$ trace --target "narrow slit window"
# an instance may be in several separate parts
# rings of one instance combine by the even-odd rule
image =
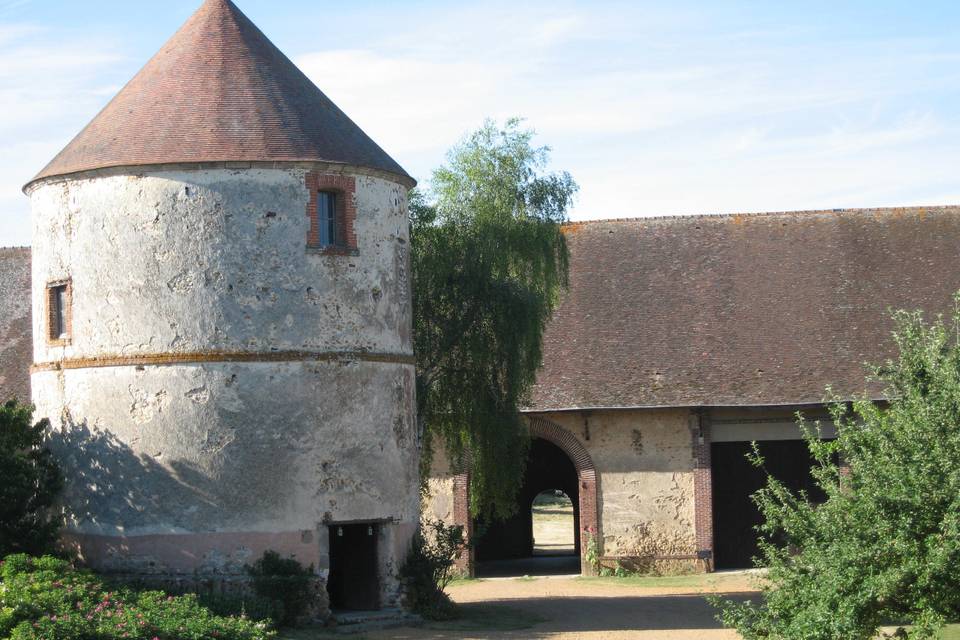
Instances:
[[[337,197],[335,193],[331,192],[321,191],[318,195],[318,210],[319,242],[320,246],[332,246],[337,244],[337,211],[336,207],[337,203]]]
[[[60,341],[69,339],[70,335],[70,320],[69,316],[70,310],[69,289],[67,284],[56,285],[50,286],[48,290],[49,300],[49,305],[50,339]]]

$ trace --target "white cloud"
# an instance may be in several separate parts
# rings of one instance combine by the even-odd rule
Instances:
[[[65,37],[60,33],[28,24],[0,25],[0,137],[3,141],[0,156],[0,244],[28,244],[30,240],[29,203],[20,188],[47,163],[89,120],[114,92],[105,92],[104,73],[123,59],[111,44],[88,37]]]
[[[462,134],[463,117],[468,113],[485,114],[496,105],[497,83],[512,72],[491,62],[477,61],[434,61],[412,57],[388,56],[367,50],[341,50],[309,54],[297,57],[296,62],[341,108],[383,146],[397,154],[420,151],[448,144]]]
[[[571,171],[582,187],[575,218],[948,202],[960,192],[951,170],[960,160],[960,123],[955,106],[960,80],[955,68],[960,51],[954,41],[831,36],[809,25],[749,23],[742,15],[719,21],[717,13],[684,11],[639,3],[579,3],[561,0],[549,3],[480,3],[405,7],[403,29],[389,22],[376,35],[358,34],[353,48],[303,50],[294,61],[373,138],[416,176],[424,180],[452,144],[487,117],[523,116],[541,133],[539,141],[555,148],[555,165]],[[0,134],[5,140],[0,169],[0,242],[23,242],[26,202],[18,188],[82,127],[127,78],[116,78],[119,55],[107,41],[75,41],[31,25],[0,25]]]
[[[555,150],[556,164],[570,170],[583,188],[574,217],[597,217],[796,208],[896,204],[919,193],[951,194],[946,167],[957,165],[960,124],[941,95],[960,90],[960,78],[952,70],[955,54],[922,39],[817,41],[816,34],[789,26],[776,31],[745,28],[737,33],[712,31],[704,15],[651,13],[645,8],[594,6],[588,15],[562,8],[552,15],[539,4],[507,19],[508,11],[452,10],[419,23],[417,28],[362,49],[305,54],[297,58],[305,71],[392,154],[422,179],[442,158],[443,151],[485,117],[525,116]]]

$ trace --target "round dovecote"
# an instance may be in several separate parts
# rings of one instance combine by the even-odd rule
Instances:
[[[309,81],[229,0],[208,0],[112,102],[26,187],[33,206],[34,365],[31,385],[38,418],[51,419],[53,446],[66,468],[67,541],[94,567],[144,579],[243,581],[243,567],[270,548],[316,568],[318,581],[329,582],[334,605],[395,606],[400,588],[389,569],[401,561],[419,517],[406,196],[413,180]]]

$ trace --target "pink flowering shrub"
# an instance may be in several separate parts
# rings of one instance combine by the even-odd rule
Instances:
[[[74,569],[69,563],[52,557],[32,558],[25,555],[13,555],[0,564],[0,639],[7,640],[265,640],[275,635],[264,622],[254,622],[244,618],[216,616],[200,605],[192,595],[174,597],[158,591],[109,590],[99,578],[91,572]]]

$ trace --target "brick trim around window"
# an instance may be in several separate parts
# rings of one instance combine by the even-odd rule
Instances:
[[[47,282],[45,293],[46,338],[48,346],[65,346],[71,344],[72,336],[72,283],[71,279]],[[60,287],[65,288],[65,325],[63,333],[58,332],[57,305],[55,298]]]
[[[304,180],[309,196],[306,212],[309,224],[306,245],[308,250],[327,255],[355,255],[357,251],[357,241],[355,229],[356,211],[356,181],[355,177],[315,172],[308,172]],[[320,244],[320,225],[318,217],[318,196],[319,192],[330,192],[336,194],[336,244],[324,246]]]

